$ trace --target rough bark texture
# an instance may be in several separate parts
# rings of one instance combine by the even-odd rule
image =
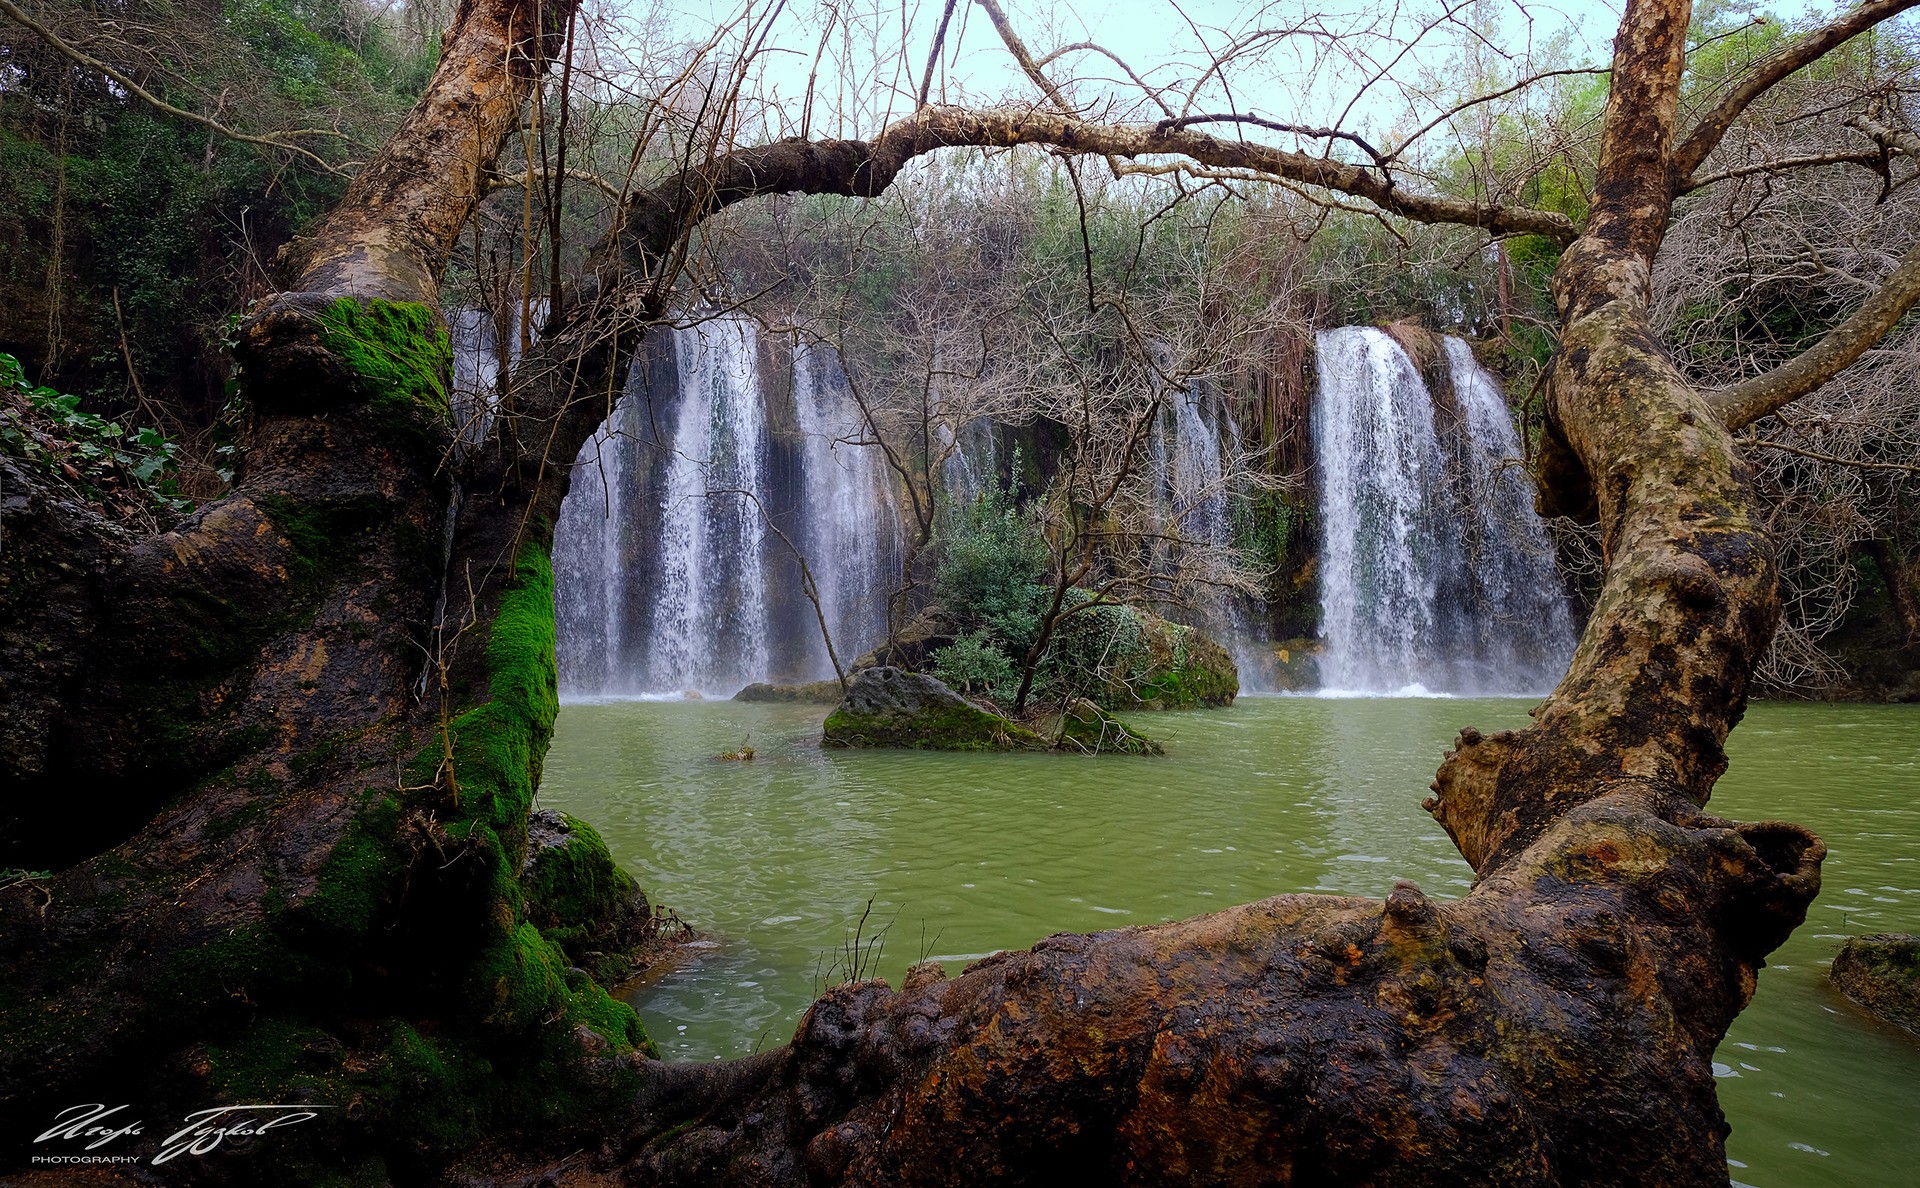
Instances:
[[[588,1116],[634,1091],[630,1052],[647,1045],[636,1018],[577,967],[567,941],[616,931],[639,909],[602,847],[576,838],[565,863],[525,865],[528,810],[555,712],[551,588],[544,524],[496,549],[463,597],[457,640],[437,630],[453,509],[447,337],[434,304],[439,266],[473,206],[473,177],[492,161],[566,14],[566,4],[467,0],[425,98],[315,236],[297,290],[271,298],[244,324],[237,354],[248,409],[243,470],[232,493],[166,534],[134,540],[25,476],[10,475],[0,530],[6,539],[4,682],[5,865],[53,871],[0,889],[0,1123],[9,1164],[58,1109],[79,1101],[137,1101],[161,1118],[209,1101],[321,1101],[339,1109],[333,1125],[258,1148],[269,1172],[242,1154],[171,1170],[190,1179],[218,1172],[242,1184],[419,1175],[496,1126],[573,1135]]]

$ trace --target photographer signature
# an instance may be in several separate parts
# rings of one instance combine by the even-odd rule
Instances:
[[[329,1106],[275,1103],[222,1105],[196,1111],[185,1116],[185,1125],[166,1136],[151,1163],[158,1166],[182,1155],[204,1155],[218,1148],[226,1139],[255,1136],[313,1119]],[[143,1136],[143,1121],[128,1119],[122,1112],[132,1108],[125,1104],[111,1107],[102,1102],[72,1106],[56,1115],[54,1125],[39,1135],[34,1143],[85,1140],[84,1150],[94,1151],[121,1139]],[[35,1162],[50,1161],[59,1157],[36,1157]]]

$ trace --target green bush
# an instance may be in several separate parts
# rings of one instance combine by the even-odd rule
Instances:
[[[1018,669],[1012,657],[985,632],[964,633],[950,646],[935,651],[932,656],[935,675],[948,686],[962,692],[987,694],[997,701],[1008,700],[1017,691]]]
[[[1036,691],[1047,701],[1063,701],[1082,696],[1103,702],[1108,686],[1131,677],[1150,663],[1143,624],[1133,607],[1117,604],[1087,605],[1095,597],[1087,591],[1075,588],[1069,592],[1036,677]]]
[[[178,465],[176,444],[152,427],[129,428],[79,408],[82,398],[30,382],[18,358],[0,352],[0,406],[7,414],[0,422],[0,451],[12,454],[65,481],[90,500],[105,501],[116,494],[173,514],[189,510],[192,504],[179,496],[175,483]]]
[[[934,585],[940,605],[963,632],[987,632],[1012,655],[1029,647],[1037,632],[1047,591],[1042,584],[1050,561],[1049,549],[1033,517],[1018,507],[1012,491],[991,486],[973,503],[952,514],[941,536]]]

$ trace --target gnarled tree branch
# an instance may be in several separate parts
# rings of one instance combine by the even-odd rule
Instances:
[[[1880,341],[1920,300],[1920,242],[1916,244],[1861,306],[1808,350],[1764,374],[1709,394],[1711,408],[1731,430],[1743,427],[1815,391]],[[1848,123],[1883,144],[1920,159],[1920,138],[1879,124],[1863,116],[1856,116]]]
[[[240,132],[216,120],[178,107],[162,99],[107,63],[83,52],[9,0],[0,0],[0,13],[28,29],[54,50],[83,68],[98,72],[134,96],[163,114],[198,124],[225,138],[292,153],[304,158],[328,173],[343,175],[345,171],[304,147],[290,142],[283,137],[295,135],[328,136],[336,137],[341,134],[329,130],[307,129],[275,135],[261,136]]]
[[[1738,83],[1696,122],[1692,131],[1673,152],[1671,174],[1676,193],[1689,188],[1689,179],[1721,141],[1735,120],[1760,96],[1786,78],[1867,29],[1914,6],[1919,0],[1870,0],[1828,24],[1802,36],[1755,65]]]

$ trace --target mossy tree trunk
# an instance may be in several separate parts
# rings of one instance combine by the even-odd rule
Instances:
[[[642,1181],[746,1184],[1072,1182],[1725,1183],[1723,1133],[1708,1061],[1766,956],[1805,915],[1824,849],[1797,826],[1723,822],[1703,809],[1778,610],[1772,561],[1721,418],[1666,362],[1646,324],[1650,269],[1672,203],[1719,134],[1672,149],[1687,0],[1631,0],[1621,28],[1594,211],[1583,230],[1556,214],[1422,196],[1369,170],[1168,125],[1105,127],[1046,112],[922,109],[870,141],[790,142],[725,154],[631,197],[613,238],[515,376],[515,414],[477,450],[456,452],[445,403],[447,343],[434,308],[439,271],[520,103],[553,52],[567,4],[465,0],[426,98],[313,239],[302,279],[249,320],[238,352],[251,409],[245,470],[233,495],[153,539],[132,539],[21,475],[0,515],[18,559],[0,587],[6,863],[55,872],[0,888],[0,1126],[30,1134],[52,1100],[311,1100],[351,1106],[301,1157],[374,1175],[428,1172],[488,1128],[518,1124],[559,1141],[603,1130],[605,1159]],[[1359,195],[1398,215],[1548,236],[1569,245],[1556,278],[1563,348],[1551,380],[1551,495],[1600,519],[1608,567],[1602,596],[1567,677],[1523,732],[1460,735],[1428,804],[1478,875],[1469,897],[1438,905],[1404,884],[1383,901],[1291,895],[1176,925],[1050,940],[947,979],[920,969],[898,993],[872,982],[838,988],[814,1006],[790,1046],[744,1063],[686,1068],[649,1062],[637,1021],[581,970],[576,940],[619,933],[635,904],[588,829],[526,868],[529,810],[556,709],[550,538],[576,450],[609,413],[623,364],[660,303],[677,243],[714,209],[767,192],[879,194],[913,157],[947,146],[1019,144],[1109,155],[1170,154]],[[1880,20],[1913,0],[1875,0],[1860,10]]]
[[[645,909],[589,830],[523,880],[530,806],[557,707],[548,524],[528,524],[450,599],[445,574],[460,496],[437,281],[489,168],[562,38],[571,2],[463,0],[424,99],[308,240],[295,284],[255,308],[235,350],[248,409],[243,468],[230,495],[163,535],[131,540],[22,474],[4,528],[31,565],[7,572],[6,715],[22,712],[35,728],[7,733],[5,865],[53,873],[12,883],[0,896],[0,1131],[30,1139],[66,1104],[134,1101],[153,1127],[205,1102],[314,1101],[336,1107],[327,1124],[260,1145],[261,1166],[231,1152],[173,1172],[250,1183],[299,1182],[345,1168],[369,1180],[423,1173],[502,1126],[570,1139],[594,1111],[631,1097],[637,1074],[624,1055],[647,1043],[635,1016],[578,968]],[[19,646],[12,622],[42,636]]]

